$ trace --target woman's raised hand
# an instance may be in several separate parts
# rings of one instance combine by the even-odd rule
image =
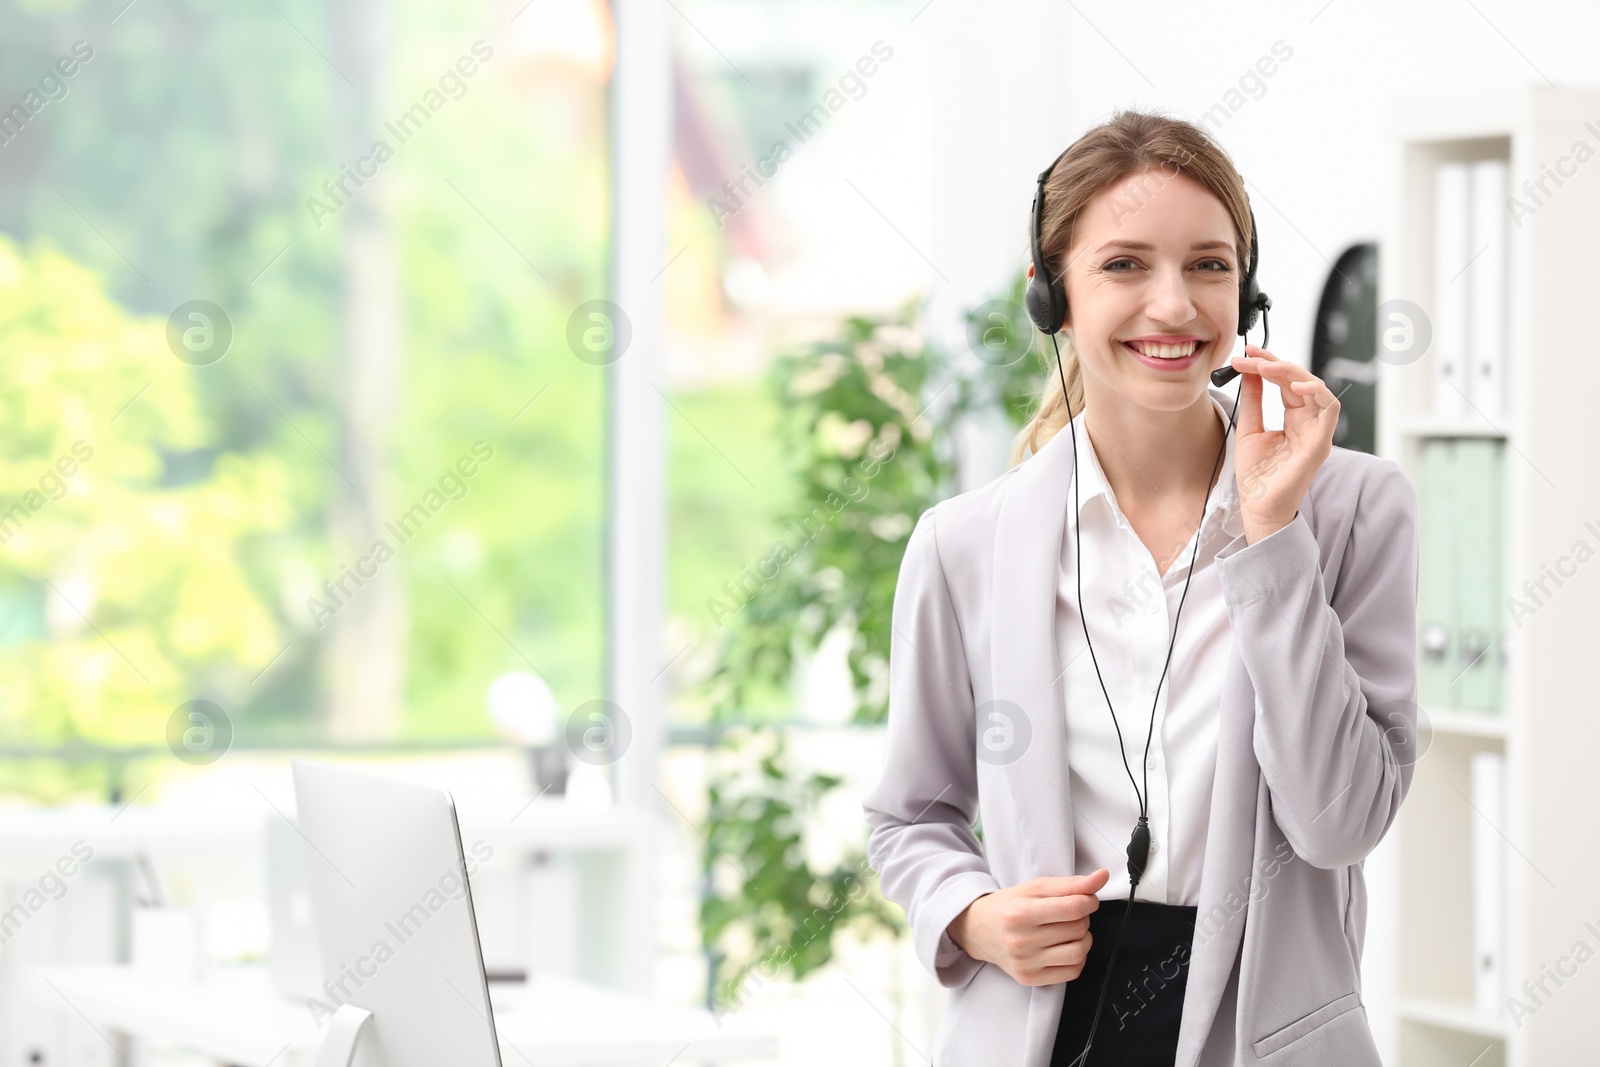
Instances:
[[[1100,906],[1096,893],[1109,882],[1109,869],[1102,868],[1087,876],[1044,876],[985,895],[973,901],[947,928],[952,940],[975,959],[993,963],[1022,985],[1037,986],[1071,981],[1081,974],[1092,941],[1088,916]]]
[[[1330,453],[1341,403],[1324,382],[1305,368],[1280,359],[1260,346],[1246,344],[1245,354],[1232,356],[1231,365],[1245,376],[1241,385],[1234,466],[1246,541],[1251,545],[1292,522],[1316,472]],[[1279,387],[1285,411],[1283,431],[1268,431],[1263,428],[1262,401],[1265,381]]]

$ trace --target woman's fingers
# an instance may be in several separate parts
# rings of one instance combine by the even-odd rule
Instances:
[[[1092,893],[1071,893],[1062,895],[1040,897],[1027,901],[1029,920],[1038,925],[1084,920],[1101,906],[1098,897]]]
[[[1262,405],[1262,380],[1249,357],[1236,354],[1231,359],[1232,367],[1244,374],[1241,380],[1238,400],[1237,429],[1241,437],[1263,432],[1264,427]]]
[[[1305,383],[1321,385],[1321,380],[1304,367],[1278,358],[1265,350],[1253,345],[1246,345],[1246,354],[1234,357],[1234,366],[1240,371],[1256,374],[1261,378],[1278,385],[1286,407],[1300,407],[1305,405],[1315,389],[1306,387]]]
[[[1048,939],[1046,944],[1058,944],[1082,938],[1088,931],[1091,925],[1088,918],[1074,920],[1046,923],[1039,928]]]
[[[1092,934],[1086,933],[1079,939],[1052,946],[1039,955],[1038,965],[1042,967],[1069,966],[1079,966],[1085,961],[1093,942]]]
[[[1314,378],[1308,381],[1290,383],[1292,387],[1305,397],[1308,403],[1317,407],[1315,418],[1320,420],[1325,413],[1339,410],[1339,399],[1321,379]]]
[[[1092,942],[1092,935],[1086,933],[1082,939],[1053,947],[1045,952],[1028,968],[1026,984],[1056,984],[1076,979],[1084,969]]]

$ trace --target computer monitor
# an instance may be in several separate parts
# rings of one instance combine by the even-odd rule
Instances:
[[[306,856],[310,851],[305,845],[300,831],[291,820],[275,813],[268,818],[266,840],[270,972],[275,988],[287,999],[301,1004],[322,996],[323,975],[311,896]]]
[[[372,1013],[355,1062],[382,1067],[502,1067],[468,882],[469,866],[462,845],[453,801],[450,793],[295,759],[292,765],[319,947],[325,981],[322,996],[306,1006],[325,1028],[342,1003]]]

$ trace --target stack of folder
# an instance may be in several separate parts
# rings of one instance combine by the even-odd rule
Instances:
[[[1507,586],[1504,477],[1506,445],[1502,439],[1485,437],[1440,438],[1421,441],[1419,500],[1420,541],[1419,612],[1419,698],[1424,707],[1485,712],[1503,712],[1505,695],[1506,590]]]
[[[1434,414],[1444,420],[1497,423],[1508,411],[1506,383],[1509,234],[1506,211],[1508,164],[1502,158],[1467,162],[1443,162],[1436,167],[1434,195],[1433,343],[1435,375]]]

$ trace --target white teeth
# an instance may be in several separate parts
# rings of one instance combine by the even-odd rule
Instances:
[[[1191,341],[1180,344],[1161,344],[1149,342],[1137,342],[1127,343],[1130,347],[1134,348],[1142,354],[1153,358],[1172,359],[1184,358],[1193,354],[1199,343]]]

